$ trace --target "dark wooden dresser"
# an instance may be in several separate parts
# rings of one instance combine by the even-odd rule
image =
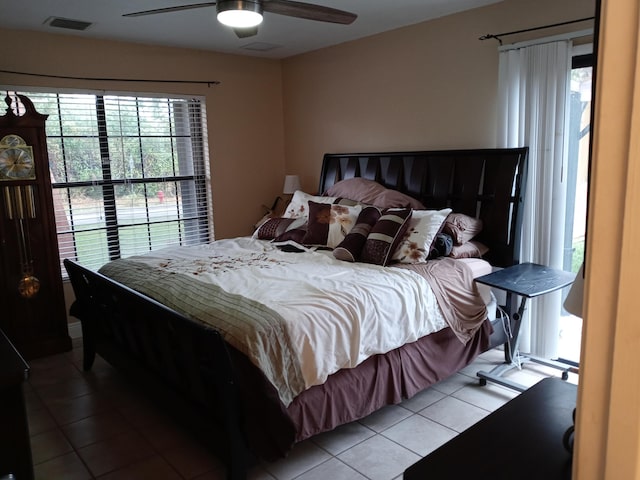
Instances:
[[[448,479],[533,480],[571,480],[572,456],[563,445],[563,437],[568,428],[573,425],[573,411],[576,404],[577,386],[556,378],[547,378],[538,383],[407,469],[404,474],[404,480]]]
[[[27,364],[9,340],[2,330],[0,330],[0,466],[0,478],[14,478],[18,480],[30,480],[34,479],[28,424],[24,399],[23,384],[27,377],[29,369]],[[13,477],[8,476],[13,473]]]

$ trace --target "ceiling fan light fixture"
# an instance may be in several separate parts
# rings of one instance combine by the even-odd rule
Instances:
[[[221,0],[216,3],[217,14],[217,18],[219,22],[225,25],[236,28],[247,28],[259,25],[263,19],[262,14],[263,10],[260,2],[248,0]]]

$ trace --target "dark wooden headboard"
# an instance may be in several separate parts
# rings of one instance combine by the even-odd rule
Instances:
[[[323,192],[340,180],[356,177],[361,177],[376,181],[387,187],[403,192],[419,200],[429,209],[448,208],[483,220],[483,230],[478,239],[491,249],[484,257],[494,266],[505,267],[519,262],[522,201],[523,201],[528,147],[521,148],[425,151],[372,153],[325,154],[322,167],[319,192]]]

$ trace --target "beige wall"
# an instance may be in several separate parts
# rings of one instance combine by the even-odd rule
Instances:
[[[406,150],[419,149],[494,147],[496,139],[497,51],[498,42],[494,40],[479,41],[478,37],[487,33],[499,33],[593,16],[595,0],[508,0],[493,5],[423,23],[288,59],[283,62],[284,101],[287,171],[301,175],[304,189],[314,190],[318,183],[320,159],[325,152]],[[571,26],[505,38],[505,43],[590,27],[594,22],[583,22]]]
[[[0,48],[3,69],[65,76],[197,80],[220,80],[222,85],[214,86],[156,83],[127,83],[66,80],[0,74],[0,85],[23,85],[177,93],[203,95],[207,102],[216,238],[248,234],[252,224],[263,213],[262,204],[270,204],[281,189],[284,173],[300,173],[304,190],[316,190],[322,156],[324,152],[409,150],[414,149],[491,147],[495,145],[495,103],[497,91],[497,41],[478,41],[481,34],[502,32],[593,15],[594,0],[507,0],[493,5],[279,61],[190,50],[85,39],[76,36],[54,35],[0,29]],[[588,27],[588,22],[534,33],[528,37],[554,34],[563,30]],[[528,38],[522,35],[505,39],[509,42]]]
[[[52,79],[0,73],[0,85],[39,86],[189,94],[206,96],[213,193],[216,238],[250,234],[252,223],[264,213],[261,205],[272,201],[274,194],[281,190],[284,173],[284,143],[282,113],[282,83],[280,62],[200,51],[157,47],[115,42],[83,39],[74,36],[56,35],[0,29],[0,54],[3,70],[66,76],[144,79],[219,80],[222,84],[210,87],[203,85],[155,83],[135,83]]]

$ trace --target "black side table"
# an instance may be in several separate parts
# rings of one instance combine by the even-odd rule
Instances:
[[[484,418],[404,471],[404,480],[447,479],[536,480],[570,480],[572,475],[572,455],[565,447],[563,441],[565,434],[573,425],[573,411],[576,405],[577,386],[551,376],[543,380]]]
[[[32,480],[34,476],[32,462],[31,449],[26,410],[24,400],[23,383],[27,377],[29,369],[27,364],[3,332],[0,329],[0,469],[0,478],[13,478],[11,474],[7,477],[3,476],[11,473],[19,480]]]
[[[489,381],[523,392],[527,387],[503,378],[504,373],[516,367],[516,358],[521,364],[528,361],[551,367],[562,371],[562,379],[566,380],[571,367],[563,363],[526,354],[521,355],[517,354],[519,336],[522,316],[526,308],[526,301],[531,298],[537,297],[560,289],[572,284],[575,278],[575,274],[533,263],[521,263],[474,279],[478,282],[507,292],[507,309],[512,304],[511,295],[522,297],[517,311],[509,312],[511,320],[512,336],[505,345],[505,363],[496,367],[489,372],[481,371],[477,372],[481,385],[485,385]],[[514,358],[515,353],[518,357]]]

